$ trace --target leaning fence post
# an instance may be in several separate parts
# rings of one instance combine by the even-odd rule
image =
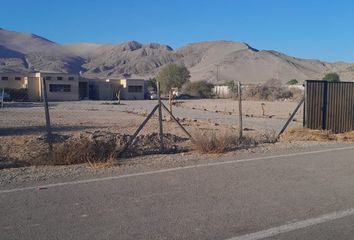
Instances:
[[[238,82],[238,94],[239,110],[239,139],[241,140],[243,136],[243,131],[242,114],[242,97],[241,84],[242,83]]]
[[[157,82],[157,90],[158,102],[158,106],[159,122],[159,127],[160,143],[160,151],[161,153],[164,152],[163,134],[163,130],[162,115],[162,111],[160,91],[160,84],[161,83]]]
[[[292,113],[287,121],[277,136],[278,139],[282,133],[283,134],[286,129],[292,120],[295,116],[301,106],[304,102],[305,101],[305,97],[303,97],[294,110],[293,113]]]
[[[45,113],[46,126],[47,136],[47,140],[50,152],[52,149],[52,136],[50,120],[49,108],[48,104],[47,93],[46,82],[44,76],[42,79],[42,87],[43,97]]]

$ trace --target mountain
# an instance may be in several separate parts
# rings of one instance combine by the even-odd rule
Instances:
[[[205,80],[215,83],[222,83],[226,81],[233,80],[249,83],[258,83],[276,79],[286,82],[294,78],[300,81],[308,79],[321,79],[327,72],[338,72],[343,80],[354,80],[354,64],[344,63],[345,62],[330,63],[317,60],[309,60],[292,57],[276,51],[258,50],[245,43],[226,41],[216,41],[195,43],[173,50],[170,46],[156,43],[144,44],[134,41],[117,44],[106,44],[82,43],[67,45],[61,45],[36,35],[16,32],[0,29],[0,72],[13,71],[31,71],[35,70],[65,72],[82,72],[83,76],[91,78],[122,77],[153,77],[163,65],[173,62],[187,66],[191,73],[191,81]]]
[[[308,79],[322,79],[325,73],[333,71],[337,71],[345,76],[351,78],[348,80],[354,79],[354,73],[349,73],[345,70],[351,65],[344,63],[329,63],[316,60],[309,60],[292,57],[275,51],[259,50],[251,47],[245,43],[222,41],[204,42],[187,45],[175,51],[183,56],[184,64],[188,67],[191,73],[191,81],[204,80],[216,83],[218,78],[220,82],[232,80],[255,83],[264,82],[273,79],[278,79],[284,82],[294,78],[301,81]]]
[[[142,77],[151,76],[156,72],[158,68],[168,63],[177,61],[180,57],[170,46],[153,43],[144,45],[135,41],[132,41],[116,45],[110,44],[99,45],[85,44],[69,45],[65,47],[76,54],[86,58],[86,62],[83,66],[86,70],[84,75],[88,77],[98,77],[121,76],[138,76]]]
[[[82,58],[72,53],[62,46],[51,41],[36,35],[16,32],[0,29],[0,71],[30,71],[37,70],[63,72],[77,72],[83,69],[81,65],[86,61]]]

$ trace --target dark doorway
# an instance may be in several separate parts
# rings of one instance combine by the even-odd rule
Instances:
[[[87,99],[88,99],[89,96],[87,95],[89,95],[88,82],[79,82],[79,96],[80,100]]]

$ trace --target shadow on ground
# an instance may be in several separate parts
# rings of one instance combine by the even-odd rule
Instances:
[[[45,134],[46,130],[45,126],[29,126],[27,127],[16,127],[4,128],[0,128],[0,136],[17,136],[24,135],[41,134]],[[64,132],[79,131],[98,128],[100,127],[92,126],[85,126],[82,125],[78,126],[58,126],[52,127],[52,132]]]

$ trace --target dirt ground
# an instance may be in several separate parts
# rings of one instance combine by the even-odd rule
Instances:
[[[75,102],[58,102],[50,103],[50,117],[53,133],[62,137],[61,141],[74,136],[83,135],[90,136],[99,133],[110,133],[121,136],[132,135],[157,103],[156,101],[122,101],[122,105],[117,105],[113,102],[99,101],[77,101]],[[0,110],[0,162],[16,160],[18,164],[29,157],[34,156],[39,152],[48,149],[45,140],[45,117],[42,103],[6,103],[4,108]],[[193,135],[206,131],[228,132],[239,130],[237,101],[229,99],[204,99],[202,100],[181,100],[174,103],[173,112],[183,126]],[[268,132],[275,134],[279,131],[297,104],[296,102],[276,102],[243,101],[244,126],[245,134],[252,134]],[[158,148],[156,143],[158,128],[158,121],[156,113],[141,132],[139,138],[146,148]],[[164,133],[168,135],[170,139],[185,139],[178,143],[186,145],[186,134],[171,120],[165,111],[164,113],[163,123],[164,127]],[[302,113],[301,108],[290,127],[301,127]]]

